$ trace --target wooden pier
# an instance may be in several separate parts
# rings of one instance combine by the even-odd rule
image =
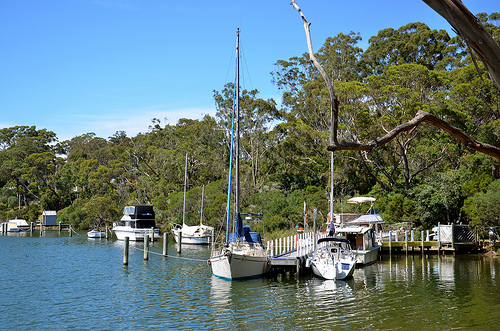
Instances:
[[[298,275],[302,274],[306,271],[305,264],[307,258],[314,250],[314,232],[305,232],[267,242],[269,261],[269,272],[273,273],[280,272],[289,272]],[[326,233],[317,233],[317,239],[327,236]]]

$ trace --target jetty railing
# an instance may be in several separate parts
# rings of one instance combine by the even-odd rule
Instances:
[[[298,233],[294,235],[289,236],[280,238],[276,238],[275,240],[267,241],[267,247],[268,255],[272,257],[281,255],[286,254],[292,251],[297,251],[296,257],[301,257],[305,256],[311,253],[314,249],[314,232],[308,232]],[[317,240],[327,236],[327,234],[317,232]]]

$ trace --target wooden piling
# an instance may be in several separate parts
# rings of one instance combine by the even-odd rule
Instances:
[[[149,237],[146,233],[144,236],[144,260],[147,261],[149,256]]]
[[[34,227],[34,223],[32,222],[30,222],[30,233],[33,234]]]
[[[107,225],[105,228],[105,238],[108,239],[109,239],[109,228]]]
[[[62,223],[60,220],[58,227],[59,234],[61,234],[62,227]]]
[[[168,233],[164,233],[163,238],[163,256],[167,256],[168,254]]]
[[[69,228],[68,232],[69,230],[69,237],[72,237],[72,226],[70,223]]]
[[[151,242],[154,242],[154,227],[151,227]]]
[[[124,249],[123,264],[124,265],[128,265],[129,255],[129,237],[125,237]]]
[[[42,236],[43,232],[43,225],[44,224],[40,223],[40,236]]]
[[[182,239],[182,231],[179,231],[178,234],[178,238],[177,253],[179,254],[181,253]]]

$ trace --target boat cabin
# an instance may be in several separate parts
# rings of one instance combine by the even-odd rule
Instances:
[[[354,247],[358,250],[367,250],[377,245],[375,240],[374,231],[372,227],[360,226],[347,226],[345,227],[336,228],[336,233],[340,234],[343,237],[348,240],[352,247]]]
[[[129,205],[124,208],[123,212],[123,216],[119,222],[115,225],[122,226],[129,226],[132,228],[148,228],[155,227],[155,213],[152,205]]]

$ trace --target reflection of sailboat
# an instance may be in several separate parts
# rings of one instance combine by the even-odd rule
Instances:
[[[240,211],[239,198],[240,189],[239,184],[239,28],[237,34],[237,56],[235,94],[235,106],[233,109],[233,116],[231,138],[231,156],[229,172],[227,210],[226,235],[226,242],[218,247],[214,247],[209,263],[211,264],[213,275],[230,280],[260,277],[266,271],[268,258],[260,237],[260,233],[252,232],[248,226],[243,227]],[[235,209],[234,232],[230,234],[229,222],[231,213],[231,186],[233,154],[233,143],[236,142],[235,155],[236,166],[235,173]],[[236,133],[234,132],[235,126],[235,113],[236,115]]]
[[[193,226],[189,226],[185,224],[186,204],[187,176],[187,163],[188,155],[186,154],[185,174],[184,189],[183,221],[182,226],[175,224],[172,230],[175,239],[178,244],[179,240],[179,233],[182,232],[182,244],[199,245],[206,245],[211,244],[211,241],[214,228],[202,224],[203,216],[203,204],[204,186],[202,193],[202,200],[201,215],[200,224]]]

